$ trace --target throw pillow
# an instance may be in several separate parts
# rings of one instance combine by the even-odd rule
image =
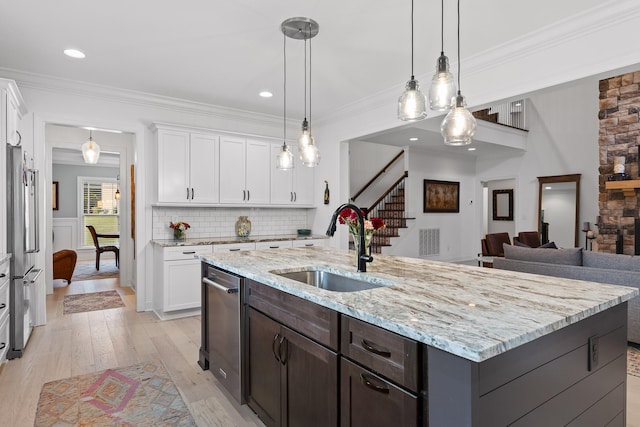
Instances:
[[[555,243],[556,242],[550,241],[552,242],[548,242],[540,246],[539,247],[539,248],[543,248],[558,249]]]
[[[604,253],[589,251],[585,251],[583,254],[583,266],[588,267],[619,270],[634,271],[640,272],[640,257],[628,255],[618,254]]]
[[[516,246],[530,248],[530,246],[521,242],[517,239],[514,238],[514,246]]]
[[[582,248],[558,249],[553,250],[534,248],[526,248],[504,244],[503,248],[506,259],[554,264],[582,266]]]

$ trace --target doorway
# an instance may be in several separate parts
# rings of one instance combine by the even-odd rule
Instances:
[[[52,253],[60,249],[72,249],[78,253],[78,265],[88,262],[92,264],[97,280],[100,276],[99,270],[95,269],[96,251],[86,224],[98,223],[107,228],[98,231],[119,235],[116,240],[120,255],[119,269],[114,270],[119,275],[121,285],[131,287],[133,283],[131,279],[134,270],[133,247],[130,229],[130,193],[128,187],[129,179],[126,166],[134,145],[135,134],[113,130],[90,128],[86,126],[72,126],[47,123],[45,127],[45,144],[50,160],[51,182],[47,182],[46,187],[53,190],[53,183],[56,182],[57,202],[51,197],[50,220],[47,224],[47,259],[52,259]],[[100,156],[97,164],[85,164],[82,154],[81,148],[90,136],[100,147]],[[105,254],[101,256],[100,268],[104,271],[115,263],[115,253],[110,256]],[[47,295],[53,292],[52,273],[47,279]]]

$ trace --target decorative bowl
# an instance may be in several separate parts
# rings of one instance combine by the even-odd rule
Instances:
[[[301,236],[309,236],[311,234],[311,230],[309,229],[298,229],[297,232],[298,235]]]

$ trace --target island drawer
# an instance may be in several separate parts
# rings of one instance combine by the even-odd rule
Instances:
[[[341,350],[343,355],[361,364],[399,384],[415,392],[419,391],[419,346],[417,342],[381,328],[347,316],[343,315],[341,323]]]
[[[340,382],[341,386],[340,425],[347,426],[420,426],[420,415],[418,411],[419,405],[418,397],[396,386],[370,371],[341,357],[341,365]]]
[[[250,279],[246,279],[245,286],[245,303],[269,316],[284,325],[332,349],[337,351],[339,342],[339,316],[337,312],[327,308],[286,293]]]
[[[163,253],[163,260],[167,261],[186,260],[194,260],[199,255],[208,253],[212,252],[212,245],[192,245],[190,246],[182,246],[168,247],[164,248]]]

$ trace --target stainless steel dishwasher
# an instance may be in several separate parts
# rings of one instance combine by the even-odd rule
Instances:
[[[210,369],[213,374],[234,398],[240,403],[244,403],[244,397],[242,377],[243,365],[243,341],[242,337],[243,319],[241,296],[242,294],[243,278],[216,268],[202,262],[202,344],[199,363],[203,369]]]

